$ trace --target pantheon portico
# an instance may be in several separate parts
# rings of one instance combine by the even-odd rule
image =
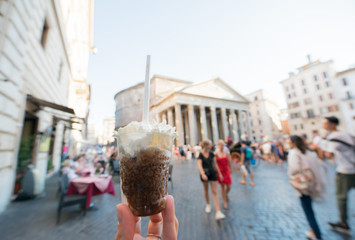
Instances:
[[[214,144],[220,139],[224,140],[228,137],[238,141],[242,135],[246,135],[250,140],[252,135],[248,105],[248,100],[241,95],[219,78],[201,82],[195,83],[159,76],[154,76],[151,80],[150,105],[150,119],[154,119],[159,122],[165,119],[169,124],[175,126],[177,130],[178,136],[176,143],[179,146],[187,144],[195,145],[204,140],[209,138]],[[132,107],[120,106],[120,94],[125,94],[127,99],[127,89],[120,92],[115,96],[116,104],[116,127],[120,127],[124,124],[119,124],[124,120],[125,124],[132,120],[141,121],[141,116],[136,119],[123,119],[125,109],[129,109],[130,112],[134,110]],[[134,90],[137,94],[137,86],[143,87],[140,85],[136,85]],[[130,104],[135,104],[131,100]],[[144,99],[142,95],[140,99]],[[136,104],[137,108],[140,104]]]

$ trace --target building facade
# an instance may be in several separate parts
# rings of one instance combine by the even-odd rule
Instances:
[[[154,119],[159,122],[165,120],[171,125],[175,126],[177,130],[178,136],[176,140],[176,145],[181,146],[186,144],[195,145],[205,139],[210,139],[214,144],[220,139],[224,139],[230,137],[237,141],[239,140],[241,135],[245,134],[250,140],[252,136],[252,131],[250,123],[248,100],[238,93],[219,78],[214,79],[198,83],[193,83],[186,81],[160,76],[153,76],[151,80],[150,105],[150,119]],[[115,95],[116,107],[116,127],[121,127],[134,120],[139,122],[142,118],[143,84],[138,85],[120,92]],[[126,111],[122,109],[123,103],[120,101],[128,101],[132,104]]]
[[[318,61],[311,61],[309,57],[309,63],[299,68],[298,69],[298,74],[290,73],[289,77],[281,82],[285,96],[288,108],[290,133],[305,136],[310,139],[313,135],[314,132],[319,132],[322,127],[323,118],[327,116],[335,116],[339,118],[341,123],[339,127],[342,129],[346,129],[339,106],[339,97],[336,90],[336,72],[331,61],[324,62]]]
[[[39,194],[44,191],[45,180],[49,172],[59,169],[62,151],[68,152],[75,148],[85,132],[85,118],[88,113],[88,103],[90,96],[90,89],[86,81],[87,61],[92,41],[92,24],[93,0],[68,1],[70,0],[37,1],[13,0],[0,1],[0,127],[0,212],[4,210],[14,192],[14,186],[17,186],[28,165],[32,164],[40,176],[37,189]]]
[[[282,131],[283,136],[289,136],[290,134],[289,117],[288,110],[286,109],[281,109],[280,112],[280,116]]]
[[[103,135],[102,144],[109,144],[113,142],[114,142],[113,131],[114,133],[115,127],[115,117],[110,117],[112,118],[105,118],[103,121]]]
[[[346,130],[351,134],[355,135],[355,68],[353,68],[340,72],[336,73],[336,81],[335,83],[336,87],[337,95],[339,99],[339,104],[340,110],[342,114]]]
[[[246,98],[250,101],[249,106],[250,112],[252,131],[253,139],[260,141],[265,137],[269,139],[279,139],[282,135],[282,130],[280,116],[280,112],[279,107],[273,99],[272,96],[263,90],[259,90],[246,95]]]

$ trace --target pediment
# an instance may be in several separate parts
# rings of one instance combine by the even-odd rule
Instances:
[[[236,101],[241,102],[247,102],[249,101],[223,81],[221,79],[217,78],[218,79],[214,79],[194,84],[189,85],[180,90],[179,92],[193,95],[207,97],[223,99]]]

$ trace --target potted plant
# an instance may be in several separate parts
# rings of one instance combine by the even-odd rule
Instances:
[[[54,167],[53,163],[53,159],[51,156],[48,161],[47,169],[47,173],[49,173],[53,171]]]

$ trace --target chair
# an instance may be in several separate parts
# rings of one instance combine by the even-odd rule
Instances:
[[[66,196],[67,189],[69,185],[69,179],[66,173],[61,176],[60,183],[60,198],[57,210],[57,224],[58,224],[60,220],[61,212],[62,208],[65,207],[79,204],[81,209],[84,211],[84,217],[86,214],[86,195],[80,195],[78,194],[74,195]]]
[[[169,174],[168,181],[172,182],[171,183],[172,189],[173,189],[172,174],[173,169],[173,165],[169,165]]]

